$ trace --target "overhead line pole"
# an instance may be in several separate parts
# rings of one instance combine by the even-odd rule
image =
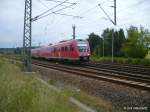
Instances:
[[[23,62],[25,66],[25,71],[31,72],[31,50],[32,44],[31,46],[32,34],[32,22],[47,16],[51,14],[52,13],[46,14],[48,15],[43,16],[42,15],[57,7],[62,4],[68,1],[69,0],[66,0],[57,5],[41,14],[40,15],[35,17],[36,18],[32,18],[32,0],[25,0],[25,4],[24,17],[24,24],[23,39],[23,49],[22,53],[23,57]],[[70,7],[77,4],[75,4],[75,3],[69,6],[67,6],[54,12],[51,12],[55,14],[59,14],[61,13],[56,13],[62,10]],[[73,16],[71,15],[65,15],[67,16]],[[41,15],[41,18],[38,17],[40,17]],[[62,14],[64,15],[66,14]]]
[[[32,33],[31,35],[32,31],[32,24],[31,20],[32,16],[32,0],[25,0],[25,5],[24,20],[24,26],[23,41],[23,62],[25,66],[26,70],[25,68],[25,71],[31,72],[31,39]]]
[[[116,0],[114,0],[114,19],[115,27],[117,25],[116,16]]]
[[[73,39],[77,38],[76,37],[76,31],[75,33],[76,29],[76,26],[74,25],[72,25],[73,31]]]
[[[100,6],[101,9],[105,14],[110,21],[111,22],[114,24],[115,28],[113,29],[116,29],[117,22],[116,19],[116,0],[114,0],[114,7],[113,5],[114,9],[114,20],[111,19],[111,18],[101,6],[99,3],[98,6]],[[115,32],[113,30],[112,37],[112,64],[114,61],[114,36]],[[104,49],[104,41],[103,43],[103,51]],[[104,50],[103,52],[103,57],[104,55]]]
[[[115,30],[114,32],[113,30],[112,37],[112,64],[114,61],[114,40],[115,36],[114,38],[115,34]],[[116,29],[116,0],[114,0],[114,27],[115,25],[114,30]]]

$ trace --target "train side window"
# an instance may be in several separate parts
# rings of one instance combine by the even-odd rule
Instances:
[[[65,51],[67,51],[67,45],[65,48]]]
[[[59,48],[56,48],[57,53],[59,50]]]
[[[59,48],[56,48],[56,52],[60,51],[59,50]]]
[[[54,52],[56,52],[56,48],[54,48]]]
[[[61,48],[58,48],[59,53],[61,50]]]
[[[63,52],[64,51],[64,47],[61,47],[61,51]]]
[[[74,49],[75,48],[71,47],[71,51],[74,51]]]
[[[73,51],[72,50],[71,44],[70,46],[67,47],[69,47],[69,51]]]
[[[71,51],[73,51],[74,50],[72,46],[70,44],[69,49]]]
[[[52,51],[50,52],[53,52],[53,48],[49,49]]]
[[[67,51],[70,51],[70,46],[67,46]]]

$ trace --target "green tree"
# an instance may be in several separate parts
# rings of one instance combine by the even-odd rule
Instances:
[[[102,35],[104,42],[104,52],[105,56],[111,56],[112,54],[112,37],[114,34],[114,56],[122,56],[123,55],[121,51],[122,44],[126,41],[126,40],[123,29],[118,30],[120,31],[115,31],[114,33],[114,29],[110,29],[108,28],[104,30],[102,34]]]
[[[150,45],[150,33],[146,28],[146,30],[142,27],[141,26],[139,31],[138,28],[133,26],[131,26],[127,31],[127,42],[124,43],[122,49],[122,50],[125,54],[126,57],[139,58],[144,58],[148,52],[148,48]]]
[[[104,30],[101,36],[103,37],[104,47],[103,45],[104,49],[104,55],[107,56],[111,56],[112,52],[111,48],[112,50],[112,39],[113,29],[110,29],[108,28]]]
[[[89,36],[89,38],[87,39],[89,42],[91,53],[94,53],[94,51],[96,48],[98,46],[102,44],[102,40],[99,35],[97,35],[93,33],[92,32]]]
[[[120,31],[115,31],[114,34],[114,56],[123,56],[123,54],[121,50],[121,46],[122,48],[123,43],[125,43],[126,39],[124,34],[124,30],[122,29],[118,30]]]

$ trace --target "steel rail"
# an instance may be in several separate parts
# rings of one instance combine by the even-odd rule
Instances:
[[[100,68],[88,66],[83,66],[89,69],[98,70],[99,71],[110,72],[116,74],[124,75],[132,77],[136,78],[134,77],[139,78],[141,78],[145,81],[149,80],[147,81],[150,82],[150,76],[149,76],[142,74],[134,73],[121,71],[118,69],[119,70],[110,69],[112,68],[108,69],[104,68]]]
[[[117,74],[109,73],[111,72],[95,71],[86,69],[86,70],[82,68],[74,67],[63,65],[51,64],[47,62],[35,61],[33,61],[33,64],[36,65],[44,67],[53,69],[66,72],[74,74],[83,76],[96,79],[99,80],[107,81],[110,82],[117,83],[129,86],[136,88],[145,90],[150,91],[150,81],[148,80],[146,80],[141,78],[126,76],[121,75]]]
[[[127,73],[128,72],[132,73],[139,74],[149,75],[150,77],[150,68],[137,67],[133,66],[130,65],[130,66],[119,64],[116,65],[116,64],[111,65],[113,64],[98,64],[90,63],[88,64],[82,66],[84,66],[97,68],[101,68],[113,70],[118,71],[122,71]]]

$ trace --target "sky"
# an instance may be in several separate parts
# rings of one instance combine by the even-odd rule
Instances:
[[[62,40],[72,39],[72,25],[75,24],[76,26],[76,38],[79,39],[84,39],[88,38],[88,35],[93,32],[96,34],[101,35],[104,29],[107,28],[113,28],[117,29],[122,28],[125,30],[131,26],[132,25],[139,27],[141,25],[146,28],[150,30],[150,0],[116,0],[117,2],[117,25],[116,27],[108,20],[106,16],[103,12],[98,5],[99,3],[112,19],[113,19],[114,12],[113,11],[113,0],[69,0],[67,1],[73,3],[77,3],[78,4],[70,8],[61,11],[58,13],[63,13],[77,16],[81,16],[82,18],[78,18],[52,14],[42,19],[36,21],[32,23],[32,44],[33,46],[42,45],[47,45],[50,43],[54,44]],[[0,0],[0,48],[8,48],[21,47],[23,44],[23,35],[24,13],[24,1],[26,0]],[[40,14],[45,11],[58,4],[58,3],[53,2],[50,0],[32,0],[32,17],[34,17]],[[52,10],[53,11],[55,11],[64,7],[63,5]],[[68,4],[62,4],[65,5],[70,5]],[[60,0],[58,1],[62,1],[64,0]]]

